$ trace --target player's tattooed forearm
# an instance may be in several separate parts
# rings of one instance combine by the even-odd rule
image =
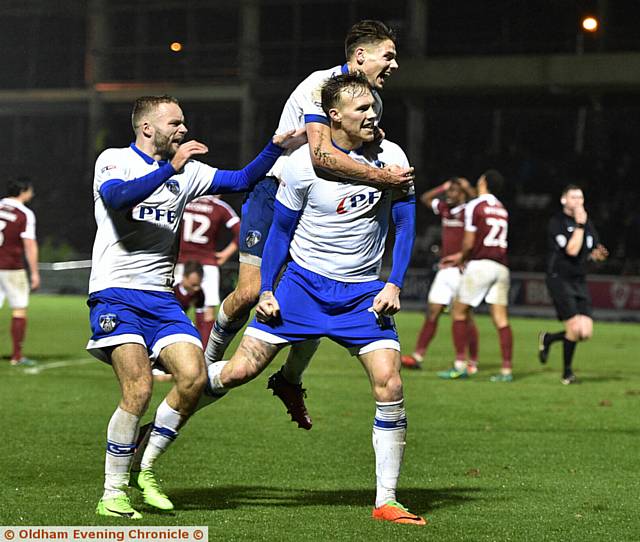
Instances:
[[[337,162],[335,158],[329,152],[323,151],[319,145],[313,149],[314,155],[323,167],[334,168]]]

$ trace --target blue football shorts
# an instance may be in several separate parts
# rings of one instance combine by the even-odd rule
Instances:
[[[241,211],[239,259],[240,262],[260,266],[263,251],[273,218],[275,197],[278,189],[278,180],[274,177],[266,177],[255,185],[252,191],[247,193],[243,202]]]
[[[245,334],[272,344],[288,344],[314,338],[327,337],[347,348],[354,356],[380,349],[389,349],[400,350],[399,339],[393,318],[388,316],[378,316],[370,310],[375,297],[382,289],[385,283],[379,280],[356,283],[341,282],[328,278],[305,269],[294,262],[290,262],[277,287],[275,295],[280,307],[280,318],[266,323],[261,323],[254,319],[246,329]]]
[[[200,336],[195,326],[186,315],[172,292],[146,291],[122,288],[109,288],[90,294],[87,303],[90,309],[90,326],[93,334],[86,347],[89,352],[101,361],[110,362],[105,349],[125,343],[137,343],[146,347],[151,360],[156,360],[162,349],[168,345],[180,342],[188,342],[202,348]]]

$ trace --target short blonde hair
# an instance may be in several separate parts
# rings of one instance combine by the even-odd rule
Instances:
[[[161,96],[143,96],[136,99],[133,106],[131,118],[132,123],[132,127],[135,132],[143,117],[163,103],[171,103],[179,105],[178,101],[175,97],[167,95],[163,95]]]

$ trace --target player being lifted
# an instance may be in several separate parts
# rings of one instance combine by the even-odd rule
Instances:
[[[441,218],[442,241],[441,246],[441,257],[445,258],[461,251],[464,231],[464,216],[465,202],[476,196],[475,191],[470,185],[467,179],[459,177],[453,177],[440,185],[424,193],[419,200]],[[439,317],[455,298],[460,284],[461,270],[457,267],[441,263],[429,291],[427,313],[414,350],[413,354],[402,356],[402,365],[408,368],[419,369],[431,341],[436,333]],[[460,368],[460,376],[477,371],[478,333],[475,323],[469,313],[468,327],[469,341],[469,366]],[[447,370],[446,375],[451,374]]]
[[[159,487],[152,469],[155,461],[178,436],[178,432],[193,412],[207,381],[207,377],[200,337],[173,294],[173,270],[177,255],[178,233],[184,208],[191,199],[207,194],[245,191],[270,168],[285,147],[298,146],[303,142],[302,131],[275,136],[253,162],[240,171],[222,171],[192,159],[207,152],[207,146],[197,141],[184,141],[187,132],[182,111],[176,99],[168,96],[149,96],[136,99],[132,114],[132,123],[136,138],[129,147],[106,149],[96,160],[93,190],[97,228],[93,251],[88,301],[92,336],[86,348],[97,358],[112,365],[121,388],[121,399],[108,424],[105,466],[104,491],[96,510],[99,515],[139,519],[142,515],[132,508],[126,490],[129,483],[141,490],[146,503],[161,510],[171,510],[174,506]],[[147,409],[152,393],[151,360],[158,360],[174,376],[175,384],[158,407],[139,470],[130,473],[140,418]]]
[[[455,365],[452,371],[457,371],[456,367],[465,367],[465,353],[468,341],[467,320],[472,309],[477,307],[484,299],[490,306],[490,315],[498,333],[502,360],[501,373],[490,378],[495,382],[512,382],[512,357],[513,339],[508,317],[508,300],[510,281],[510,276],[507,259],[508,212],[494,194],[500,192],[505,179],[495,170],[488,170],[480,176],[476,185],[478,197],[468,202],[465,211],[465,230],[461,253],[444,258],[444,264],[464,266],[460,287],[452,311],[452,333],[455,352]]]
[[[372,167],[366,163],[352,160],[332,145],[328,120],[320,105],[320,87],[329,77],[343,73],[362,72],[373,89],[376,128],[382,114],[382,102],[378,93],[383,87],[386,80],[398,67],[394,32],[380,21],[364,20],[352,26],[345,39],[346,63],[329,69],[314,72],[298,85],[288,99],[283,109],[277,133],[305,126],[309,144],[309,151],[313,166],[331,174],[328,179],[352,179],[379,187],[405,184],[413,179],[413,169],[390,164],[382,168]],[[257,302],[260,288],[260,266],[267,235],[272,219],[274,201],[281,170],[288,159],[285,154],[246,198],[242,208],[238,283],[236,289],[221,303],[206,351],[207,363],[221,360],[228,345],[247,320],[250,312]],[[304,391],[301,384],[302,374],[318,346],[318,341],[307,341],[293,346],[285,365],[269,379],[268,387],[282,400],[298,426],[309,430],[313,424],[304,404]],[[377,138],[382,135],[377,129]]]
[[[360,361],[369,377],[376,404],[373,432],[373,443],[376,461],[377,490],[373,518],[392,522],[425,525],[424,519],[409,512],[397,502],[395,493],[405,443],[406,423],[400,367],[400,352],[398,336],[391,316],[400,309],[399,295],[410,259],[415,232],[415,197],[412,189],[381,190],[364,184],[327,181],[313,166],[308,147],[300,147],[284,164],[281,183],[276,197],[274,217],[263,256],[261,293],[255,319],[248,327],[237,350],[230,361],[220,361],[209,366],[211,393],[220,394],[256,378],[283,347],[312,338],[328,337],[349,349]],[[322,107],[331,124],[332,143],[349,159],[377,167],[396,162],[408,168],[406,156],[400,147],[386,140],[381,141],[378,147],[365,149],[363,145],[373,140],[375,133],[375,99],[365,78],[359,74],[344,74],[329,79],[322,88]],[[386,283],[378,279],[391,214],[396,226],[391,275]],[[292,258],[274,294],[274,283],[289,254]]]

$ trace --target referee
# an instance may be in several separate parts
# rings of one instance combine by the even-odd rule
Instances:
[[[546,283],[554,304],[558,318],[564,325],[564,330],[556,333],[544,332],[539,333],[539,360],[543,365],[547,361],[551,344],[557,341],[563,341],[563,356],[564,366],[562,384],[569,385],[578,382],[572,370],[572,361],[577,342],[588,340],[592,335],[593,325],[591,300],[586,281],[586,269],[588,260],[603,261],[608,257],[608,251],[599,241],[597,232],[584,207],[584,197],[581,187],[571,184],[564,189],[561,196],[562,211],[550,219],[548,230],[548,255]]]

